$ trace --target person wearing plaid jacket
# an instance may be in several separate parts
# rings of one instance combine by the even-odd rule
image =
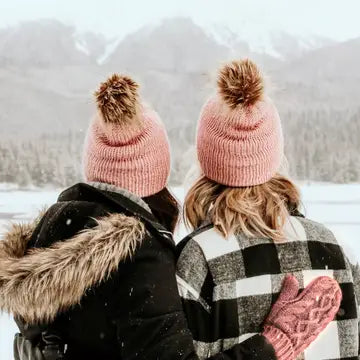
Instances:
[[[235,344],[248,342],[259,334],[273,304],[277,301],[282,282],[287,274],[295,276],[301,289],[320,276],[326,276],[334,279],[340,284],[342,300],[337,314],[320,335],[300,355],[297,359],[318,360],[359,359],[359,319],[352,267],[332,232],[322,225],[303,217],[298,210],[300,206],[300,194],[290,179],[279,174],[283,155],[283,138],[279,114],[270,99],[264,95],[262,77],[256,65],[247,59],[226,64],[219,72],[218,93],[205,104],[200,117],[197,133],[197,152],[202,174],[187,194],[184,210],[186,219],[194,231],[178,245],[177,281],[190,329],[193,335],[197,354],[202,359],[231,347]],[[291,317],[287,319],[285,331],[292,342],[307,329],[313,315],[317,311],[316,306],[308,314],[305,322],[293,325]]]
[[[285,275],[291,273],[298,279],[301,288],[305,287],[315,278],[323,275],[332,277],[339,282],[343,297],[338,314],[317,340],[313,342],[303,355],[304,360],[358,359],[358,316],[351,267],[333,234],[322,225],[301,217],[291,217],[286,227],[286,240],[280,243],[274,243],[270,238],[250,238],[238,232],[225,238],[210,224],[201,226],[179,244],[182,249],[177,266],[177,274],[178,284],[189,326],[194,338],[196,351],[200,358],[206,358],[255,336],[262,331],[263,322],[277,298]]]

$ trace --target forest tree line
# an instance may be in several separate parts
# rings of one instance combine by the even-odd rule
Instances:
[[[309,110],[302,112],[294,112],[290,111],[282,114],[286,143],[286,154],[290,167],[290,175],[297,180],[306,180],[343,183],[360,182],[360,108],[355,111],[317,110]],[[82,180],[81,160],[84,137],[84,132],[70,132],[65,135],[43,135],[37,138],[24,140],[1,140],[0,147],[0,182],[17,184],[22,187],[33,186],[47,186],[64,187]],[[188,157],[195,135],[196,123],[187,128],[175,129],[169,133],[172,149],[172,175],[170,181],[172,185],[181,185],[181,179],[184,179],[187,170],[194,160]]]

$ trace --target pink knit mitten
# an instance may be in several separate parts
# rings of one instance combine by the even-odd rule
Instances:
[[[263,334],[274,347],[276,355],[279,360],[293,360],[311,344],[321,332],[334,318],[339,309],[342,297],[341,289],[335,280],[325,276],[316,278],[298,295],[299,289],[299,285],[297,280],[294,276],[288,275],[285,279],[283,285],[282,290],[268,317],[265,322]]]

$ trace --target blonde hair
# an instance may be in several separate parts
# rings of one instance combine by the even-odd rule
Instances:
[[[225,237],[232,233],[241,232],[250,237],[260,236],[273,239],[275,241],[280,241],[284,239],[283,232],[283,227],[290,212],[298,209],[300,204],[300,195],[296,186],[288,179],[280,175],[276,175],[269,181],[261,185],[245,187],[230,187],[219,184],[203,176],[192,187],[186,196],[184,208],[184,217],[187,225],[197,229],[204,221],[209,220],[213,223],[216,229]]]

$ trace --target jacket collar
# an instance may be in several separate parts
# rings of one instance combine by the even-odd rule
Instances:
[[[87,201],[91,199],[98,202],[102,202],[106,204],[116,204],[118,209],[122,211],[127,215],[136,217],[143,221],[149,229],[161,234],[172,241],[172,234],[168,231],[160,224],[157,221],[153,214],[140,205],[133,201],[125,194],[118,192],[112,192],[100,190],[86,183],[79,183],[62,192],[59,196],[58,201],[63,202],[61,201],[83,200]]]
[[[150,213],[151,213],[151,209],[150,208],[146,203],[146,202],[139,197],[133,193],[125,189],[118,187],[114,185],[100,182],[88,182],[87,184],[91,186],[100,190],[120,194],[142,207]]]

